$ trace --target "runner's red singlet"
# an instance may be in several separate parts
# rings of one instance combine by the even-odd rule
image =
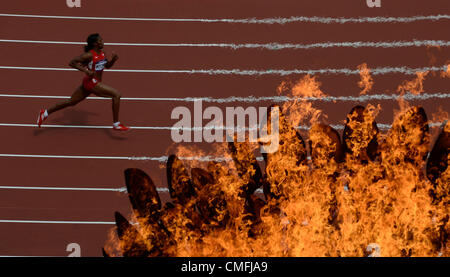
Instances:
[[[100,52],[100,54],[97,53],[93,50],[89,51],[91,52],[93,56],[92,60],[88,65],[88,69],[95,72],[95,76],[91,77],[86,75],[83,79],[83,87],[88,91],[92,90],[99,82],[101,82],[102,71],[103,71],[107,62],[107,60],[103,51]]]

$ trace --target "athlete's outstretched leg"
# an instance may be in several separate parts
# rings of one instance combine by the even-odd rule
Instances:
[[[120,130],[125,131],[129,129],[129,128],[120,123],[119,118],[120,101],[121,95],[117,90],[102,83],[98,83],[92,90],[92,94],[93,93],[98,96],[103,97],[107,97],[112,99],[112,103],[113,121],[114,122],[113,127],[116,130]]]
[[[67,107],[76,105],[77,104],[86,98],[90,93],[85,91],[82,87],[81,85],[72,95],[68,100],[58,103],[52,107],[47,110],[48,114],[50,114],[57,111]]]
[[[68,100],[58,103],[50,108],[46,110],[41,110],[38,119],[37,123],[39,127],[40,127],[43,121],[52,113],[67,107],[76,105],[78,103],[85,99],[90,93],[85,90],[84,90],[82,86],[81,86],[77,88],[77,89]]]

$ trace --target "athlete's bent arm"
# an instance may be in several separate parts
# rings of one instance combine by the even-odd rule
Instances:
[[[93,76],[94,74],[94,72],[87,69],[84,65],[88,63],[88,62],[92,60],[92,53],[88,52],[87,53],[83,53],[83,54],[74,58],[70,61],[69,66],[78,70],[84,73],[89,76]]]
[[[112,55],[112,57],[110,61],[109,59],[105,65],[105,68],[109,69],[110,68],[111,68],[118,59],[118,55],[117,54],[113,52]]]

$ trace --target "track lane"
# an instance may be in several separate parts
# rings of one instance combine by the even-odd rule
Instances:
[[[3,234],[14,234],[7,237],[9,238],[1,241],[0,248],[0,256],[67,256],[71,253],[66,251],[68,243],[78,243],[81,248],[81,256],[85,257],[92,256],[102,256],[101,250],[108,237],[108,233],[111,228],[111,225],[103,225],[49,224],[28,224],[6,223],[0,223],[0,232]],[[111,216],[111,221],[113,220],[113,216]]]
[[[284,81],[295,82],[301,79],[304,75],[280,76],[273,75],[259,76],[238,76],[234,75],[180,74],[145,73],[131,73],[105,72],[103,82],[119,90],[124,97],[203,97],[207,96],[218,97],[241,96],[277,96],[277,87]],[[81,83],[83,76],[82,72],[62,71],[9,70],[0,69],[1,93],[55,95],[70,95]],[[315,79],[321,83],[320,89],[326,94],[335,96],[348,95],[359,95],[361,89],[357,86],[361,78],[357,75],[346,76],[342,75],[323,75],[317,74]],[[396,92],[399,85],[408,80],[413,80],[415,76],[407,76],[403,74],[389,74],[385,75],[372,76],[375,82],[371,92],[392,94]],[[434,93],[448,91],[449,78],[442,78],[438,75],[429,74],[424,81],[425,90]]]
[[[156,137],[163,135],[170,136],[171,129],[180,119],[171,119],[171,113],[177,107],[187,107],[191,113],[191,127],[195,127],[193,121],[195,102],[161,101],[141,101],[121,100],[120,120],[130,126],[142,127],[150,129],[137,129],[124,133],[108,129],[112,124],[111,99],[103,99],[87,99],[73,107],[69,107],[51,114],[43,125],[61,125],[61,128],[39,128],[31,126],[3,127],[10,128],[11,132],[16,132],[18,128],[29,134],[23,134],[25,140],[30,135],[34,140],[49,139],[61,131],[77,140],[82,136],[94,136],[90,138],[80,139],[80,145],[98,139],[115,141],[119,143],[110,148],[118,147],[122,142],[128,144],[134,143],[138,140],[144,145],[146,140],[151,141]],[[64,99],[9,98],[5,96],[0,103],[0,124],[36,124],[38,109],[47,108]],[[394,114],[394,109],[398,109],[398,100],[370,100],[366,102],[321,100],[311,101],[314,108],[321,110],[330,117],[329,124],[340,124],[345,118],[347,111],[357,104],[366,105],[380,105],[384,112],[377,117],[378,123],[391,124]],[[242,107],[246,109],[250,107],[267,107],[275,102],[269,101],[264,101],[253,103],[234,102],[230,103],[212,103],[203,101],[202,106],[202,112],[207,108],[213,106],[221,108],[223,118],[223,124],[226,124],[226,107]],[[408,100],[412,105],[423,105],[430,113],[440,106],[444,109],[450,101],[450,97],[442,98],[419,99],[420,95],[410,95],[418,99]],[[70,128],[70,126],[101,126],[97,129],[84,129]],[[16,111],[7,111],[10,106],[16,107]],[[211,121],[207,119],[203,119],[203,126]],[[329,109],[332,104],[336,109]],[[63,125],[69,125],[65,129]]]
[[[332,41],[340,42],[345,41],[375,41],[420,40],[430,39],[439,40],[447,40],[448,36],[442,30],[450,28],[450,20],[418,22],[395,24],[391,23],[377,24],[366,23],[352,24],[329,24],[307,23],[296,23],[284,25],[233,24],[221,23],[212,24],[198,23],[160,22],[150,22],[90,21],[59,19],[13,18],[0,17],[0,38],[6,39],[48,40],[63,41],[85,41],[89,33],[96,32],[101,34],[106,42],[153,43],[268,43],[272,42],[285,43],[312,43]],[[142,30],[141,32],[121,31],[117,30]],[[29,28],[30,24],[36,28]]]
[[[3,169],[7,166],[13,170],[2,173],[1,186],[39,186],[62,187],[97,188],[118,188],[125,187],[124,170],[128,168],[140,168],[149,174],[157,187],[167,188],[166,174],[164,164],[159,162],[123,160],[105,160],[101,161],[93,159],[47,159],[25,158],[0,158]]]
[[[1,189],[0,198],[1,205],[0,208],[1,220],[38,220],[36,221],[47,220],[82,221],[113,221],[114,211],[119,211],[126,214],[131,210],[127,194],[116,192],[99,192],[67,191],[49,191]]]
[[[126,5],[120,0],[110,0],[107,4],[97,1],[83,1],[82,8],[68,8],[65,1],[53,0],[42,2],[30,2],[26,0],[19,0],[12,2],[5,2],[1,9],[6,13],[24,13],[35,14],[54,13],[62,15],[121,17],[148,17],[171,18],[245,18],[286,17],[302,15],[309,16],[352,16],[356,17],[367,16],[409,16],[413,14],[432,14],[448,10],[448,2],[444,0],[434,0],[432,5],[420,0],[402,0],[386,3],[379,9],[369,9],[365,1],[355,1],[337,4],[334,2],[330,4],[325,1],[301,2],[294,0],[284,0],[278,1],[276,6],[272,0],[251,0],[243,2],[239,1],[224,2],[219,0],[201,0],[180,2],[176,0],[150,0],[146,1],[134,0],[128,1]]]
[[[108,56],[113,51],[119,54],[120,58],[114,68],[127,69],[169,69],[173,70],[208,69],[232,69],[236,68],[254,70],[279,69],[309,68],[313,69],[338,67],[356,69],[359,64],[366,63],[372,68],[388,66],[396,67],[403,66],[414,68],[418,68],[428,64],[430,60],[429,54],[433,52],[435,64],[446,64],[446,59],[450,54],[450,47],[443,47],[439,49],[428,49],[426,47],[390,48],[385,49],[379,48],[344,48],[293,50],[288,49],[276,51],[256,49],[240,49],[236,50],[219,48],[166,47],[105,46],[105,50]],[[0,43],[2,45],[15,48],[15,52],[0,52],[1,65],[6,66],[47,67],[60,67],[69,68],[68,63],[74,57],[82,54],[82,49],[76,45],[56,45],[9,43]]]

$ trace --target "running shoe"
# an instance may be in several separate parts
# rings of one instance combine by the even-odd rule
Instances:
[[[117,124],[119,125],[113,125],[113,129],[115,130],[122,131],[128,131],[130,128],[122,124]]]
[[[40,111],[39,116],[37,120],[37,124],[40,129],[43,122],[47,117],[45,115],[45,111],[44,109]]]

